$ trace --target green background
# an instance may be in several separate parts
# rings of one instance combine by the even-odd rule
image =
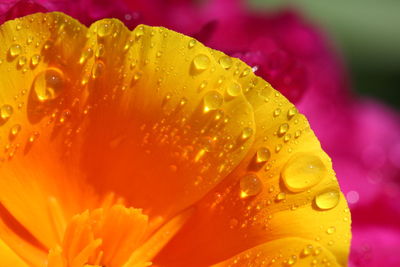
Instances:
[[[354,91],[359,95],[370,96],[381,100],[400,111],[400,0],[292,0],[250,0],[251,4],[255,11],[261,9],[273,11],[283,8],[291,7],[303,13],[308,20],[312,22],[328,33],[337,49],[342,53],[346,66],[349,71]]]

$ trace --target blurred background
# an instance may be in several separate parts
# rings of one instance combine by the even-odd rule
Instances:
[[[303,13],[305,17],[321,27],[340,51],[350,74],[353,90],[362,95],[370,96],[381,100],[400,111],[400,1],[396,0],[338,0],[332,1],[298,0],[293,1],[283,0],[250,0],[251,9],[260,11],[260,9],[279,11],[289,6]]]

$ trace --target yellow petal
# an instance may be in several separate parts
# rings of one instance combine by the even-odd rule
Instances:
[[[236,169],[219,185],[202,200],[198,203],[196,213],[181,231],[162,252],[154,262],[174,266],[184,266],[194,261],[206,265],[225,259],[259,244],[287,237],[299,237],[316,241],[331,251],[341,265],[345,265],[347,261],[351,236],[350,231],[350,216],[346,201],[340,191],[330,159],[322,150],[320,144],[311,129],[305,117],[298,112],[290,102],[263,80],[248,71],[241,81],[242,88],[247,88],[245,92],[246,98],[253,108],[256,126],[254,141],[246,157]],[[223,57],[222,53],[215,52],[215,57]],[[233,65],[239,60],[233,59]]]
[[[334,255],[327,249],[323,247],[317,242],[299,238],[291,238],[289,237],[275,240],[249,249],[229,259],[217,264],[213,265],[213,267],[233,266],[244,266],[253,267],[270,266],[332,266],[330,267],[341,266],[337,262]]]

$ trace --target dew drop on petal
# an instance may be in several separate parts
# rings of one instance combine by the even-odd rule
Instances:
[[[240,197],[243,198],[254,196],[260,193],[262,189],[262,183],[261,181],[256,174],[245,174],[240,180]]]
[[[99,60],[99,61],[96,62],[93,67],[92,72],[92,78],[95,79],[99,77],[100,77],[104,70],[105,66],[103,62]]]
[[[203,99],[204,103],[204,112],[208,112],[209,111],[218,109],[222,104],[223,103],[223,99],[222,95],[218,92],[214,90],[212,91],[208,91],[210,92],[206,93]]]
[[[271,153],[269,149],[265,147],[262,147],[258,149],[256,153],[256,163],[263,163],[267,162],[270,158],[271,157]]]
[[[20,45],[18,44],[13,44],[9,49],[9,55],[14,58],[15,57],[19,55],[20,55],[20,54],[22,50]]]
[[[300,192],[305,190],[315,185],[321,181],[325,176],[327,171],[325,166],[319,157],[313,155],[302,154],[298,155],[294,155],[286,164],[283,169],[281,174],[283,181],[287,188],[289,190],[293,192]]]
[[[104,37],[110,34],[111,32],[111,28],[109,24],[107,23],[103,23],[98,26],[98,28],[97,33],[99,37]]]
[[[253,134],[253,129],[249,127],[245,127],[242,132],[242,136],[241,134],[242,139],[246,139],[250,138]]]
[[[282,124],[281,124],[278,130],[278,134],[279,136],[283,136],[289,129],[289,125],[286,123]]]
[[[18,66],[21,67],[26,64],[27,60],[28,59],[24,56],[21,56],[18,60]]]
[[[304,248],[301,252],[301,256],[304,257],[306,257],[310,255],[313,251],[313,246],[309,244],[310,245],[308,245],[305,247]]]
[[[222,56],[219,60],[220,65],[225,69],[229,69],[232,65],[233,61],[229,56]]]
[[[188,43],[188,47],[191,48],[193,48],[195,46],[196,42],[196,40],[195,39],[191,39]]]
[[[91,48],[87,48],[82,54],[79,60],[79,64],[83,64],[85,62],[91,57],[93,56],[93,49]]]
[[[0,109],[0,116],[2,121],[6,121],[7,120],[12,116],[13,112],[13,107],[10,105],[7,104],[3,105]]]
[[[20,124],[15,124],[17,125],[12,126],[10,130],[10,136],[14,138],[15,137],[18,135],[22,128]]]
[[[232,97],[236,97],[236,96],[240,95],[240,94],[242,90],[241,85],[235,82],[231,83],[227,88],[227,91],[228,95]]]
[[[282,192],[281,192],[277,194],[275,200],[279,202],[285,200],[286,198],[286,193]]]
[[[316,205],[319,209],[326,210],[334,208],[338,203],[339,201],[340,195],[338,191],[334,190],[335,191],[330,191],[322,193],[317,195],[314,200]]]
[[[289,109],[288,112],[287,116],[289,120],[294,117],[294,114],[295,116],[298,112],[296,108],[294,107],[293,107]]]
[[[41,58],[40,55],[36,54],[34,54],[31,58],[31,65],[32,67],[36,67],[39,63]]]
[[[33,86],[33,89],[39,101],[44,102],[56,99],[60,95],[64,88],[65,84],[64,76],[63,72],[54,68],[50,68],[46,70],[39,73],[35,78]]]
[[[206,70],[209,66],[210,64],[210,60],[208,56],[204,54],[200,54],[196,56],[195,56],[193,60],[193,65],[197,71],[202,71]]]
[[[330,235],[334,233],[335,233],[336,229],[334,226],[329,227],[326,231],[328,235],[329,233]]]

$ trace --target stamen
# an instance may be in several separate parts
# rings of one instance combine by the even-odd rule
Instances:
[[[48,200],[48,205],[49,213],[53,228],[54,234],[57,238],[58,242],[61,244],[62,239],[65,231],[67,222],[66,221],[62,210],[57,199],[54,197],[49,197]]]

